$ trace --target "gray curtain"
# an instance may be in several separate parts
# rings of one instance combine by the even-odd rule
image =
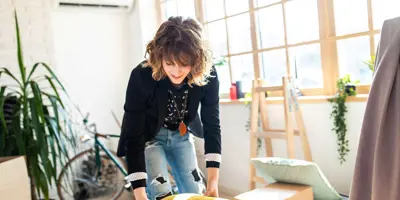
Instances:
[[[374,76],[368,100],[362,125],[353,178],[350,193],[350,200],[400,200],[400,72],[399,68],[400,44],[400,17],[384,21],[381,33],[381,37],[376,56]]]

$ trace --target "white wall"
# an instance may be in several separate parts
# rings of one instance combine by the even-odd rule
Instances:
[[[74,103],[78,105],[83,113],[90,113],[89,121],[97,124],[98,131],[102,133],[119,134],[120,130],[111,113],[111,110],[115,112],[121,122],[126,87],[132,65],[131,66],[132,52],[130,42],[130,14],[111,9],[75,8],[57,8],[52,10],[51,15],[52,28],[54,35],[55,60],[57,67],[57,72],[64,83]],[[106,142],[110,148],[116,149],[117,139],[110,142]]]
[[[144,60],[145,53],[147,42],[151,41],[156,31],[157,26],[155,6],[155,1],[145,0],[138,0],[133,10],[129,16],[129,43],[131,44],[130,49],[130,63],[133,68],[140,62]]]
[[[52,34],[50,26],[50,19],[51,1],[43,0],[31,0],[27,1],[23,0],[0,0],[0,67],[6,67],[17,76],[20,76],[19,71],[17,57],[17,51],[16,34],[14,16],[14,9],[16,9],[18,16],[20,30],[20,34],[22,42],[24,63],[28,70],[32,69],[33,64],[40,61],[51,65],[52,66],[54,62],[53,55],[53,43]],[[0,83],[6,82],[3,78]],[[9,79],[7,79],[7,83],[9,83]]]
[[[350,103],[348,105],[348,112],[347,116],[348,122],[348,135],[350,151],[346,162],[341,165],[338,159],[336,140],[336,134],[332,131],[333,123],[330,118],[331,104],[327,103],[303,104],[300,105],[303,112],[303,116],[311,149],[313,160],[320,168],[329,181],[340,193],[348,194],[353,174],[356,154],[359,139],[359,135],[365,107],[365,103]],[[249,134],[246,130],[245,125],[249,116],[249,108],[243,105],[220,105],[220,111],[222,134],[222,162],[220,172],[220,187],[231,190],[234,192],[243,192],[248,191],[248,178],[250,154],[249,138]],[[268,107],[268,113],[271,128],[284,129],[284,123],[283,106],[278,104],[274,104]],[[286,157],[286,146],[284,140],[273,140],[273,147],[274,155],[280,157]],[[303,159],[300,140],[296,140],[296,144],[297,158]],[[198,152],[203,155],[203,141],[197,139]],[[264,151],[261,156],[265,155]],[[203,164],[202,169],[205,170]]]
[[[55,58],[60,76],[69,91],[74,102],[79,105],[83,113],[89,112],[91,121],[96,122],[98,130],[105,133],[115,133],[119,134],[119,128],[115,122],[111,113],[111,110],[115,112],[118,118],[121,119],[126,87],[129,76],[128,70],[131,66],[129,62],[130,55],[129,36],[129,14],[111,10],[84,8],[63,8],[52,11],[52,26],[54,34],[55,52]]]

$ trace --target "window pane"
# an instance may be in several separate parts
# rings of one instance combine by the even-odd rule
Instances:
[[[244,92],[250,92],[252,87],[252,82],[254,79],[254,74],[253,55],[251,54],[243,54],[245,55],[234,56],[230,58],[230,61],[232,70],[233,80],[234,82],[238,81],[242,81],[242,87]]]
[[[281,46],[285,44],[284,39],[283,15],[282,9],[282,5],[280,3],[279,5],[268,7],[260,10],[256,12],[256,22],[259,39],[258,48],[268,48],[272,47]]]
[[[287,66],[286,59],[286,54],[285,49],[279,49],[277,50],[273,50],[260,53],[260,61],[262,77],[265,80],[267,85],[273,86],[277,86],[282,85],[282,77],[286,75],[286,71]]]
[[[210,21],[222,18],[225,16],[224,5],[224,4],[223,0],[204,0],[204,7],[203,5],[204,10],[205,14],[204,12],[205,19],[206,21]]]
[[[195,9],[194,0],[179,0],[178,5],[178,14],[185,17],[191,17],[195,19],[196,18]]]
[[[343,35],[360,32],[368,31],[368,15],[367,0],[334,0],[335,26],[336,24],[336,35]]]
[[[369,52],[370,47],[369,36],[364,36],[360,37],[341,40],[337,41],[338,56],[339,68],[340,75],[341,77],[349,73],[354,80],[359,80],[361,84],[367,84],[371,83],[372,78],[372,74],[367,65],[363,62],[370,59],[370,50]]]
[[[254,6],[257,7],[265,6],[278,2],[282,1],[280,0],[254,0]]]
[[[229,65],[226,63],[225,65],[217,66],[216,67],[217,72],[219,81],[220,83],[219,93],[222,94],[229,94],[230,92],[230,88],[231,84],[230,75]]]
[[[320,44],[311,44],[313,45],[308,45],[290,48],[289,50],[291,71],[291,75],[296,78],[297,78],[296,83],[300,88],[323,88],[323,76],[321,62],[320,48]]]
[[[251,43],[252,45],[251,39],[249,14],[247,13],[245,14],[239,15],[234,17],[228,18],[228,34],[230,54],[243,52],[250,51],[252,48]]]
[[[226,8],[226,12],[228,16],[243,12],[248,11],[249,9],[249,1],[247,0],[225,0]]]
[[[209,41],[210,49],[213,53],[213,56],[217,57],[222,55],[226,55],[227,53],[227,42],[226,25],[224,20],[221,20],[207,24],[208,32],[208,37]]]
[[[374,29],[381,29],[383,24],[384,20],[400,16],[400,11],[399,13],[400,5],[400,1],[398,0],[372,0],[373,20],[374,25]]]
[[[318,13],[317,0],[294,0],[286,3],[287,28],[288,42],[290,44],[302,42],[315,40],[319,39],[319,34]]]
[[[169,17],[173,16],[176,16],[177,14],[177,7],[176,0],[170,0],[161,4],[161,8],[163,13],[162,17],[164,18],[161,20],[166,21]]]
[[[376,52],[375,50],[376,53],[377,51],[378,45],[380,40],[381,34],[376,34],[374,37],[374,44]]]

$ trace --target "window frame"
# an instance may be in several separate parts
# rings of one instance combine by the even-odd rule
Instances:
[[[231,15],[227,15],[226,10],[226,0],[222,0],[224,7],[224,17],[207,21],[205,20],[204,11],[204,0],[194,0],[195,8],[195,15],[198,21],[204,26],[210,23],[221,20],[225,20],[225,24],[227,43],[227,54],[222,56],[228,57],[228,65],[231,83],[233,78],[231,63],[229,57],[251,53],[253,57],[254,75],[254,79],[260,79],[261,65],[259,61],[259,53],[279,49],[285,49],[286,55],[286,76],[290,76],[291,70],[289,59],[289,48],[294,47],[313,44],[320,44],[321,67],[323,78],[323,84],[322,88],[310,88],[300,89],[304,96],[332,96],[337,92],[336,81],[339,77],[339,70],[337,42],[339,40],[359,37],[364,36],[369,36],[370,44],[370,56],[376,55],[375,42],[375,35],[380,33],[381,29],[374,29],[373,13],[372,8],[372,0],[367,0],[368,18],[368,31],[360,32],[337,36],[335,31],[334,6],[334,0],[317,0],[318,19],[319,31],[319,39],[311,41],[302,42],[293,44],[288,44],[287,35],[286,3],[294,0],[281,0],[278,2],[258,7],[255,7],[254,0],[248,0],[249,6],[249,10]],[[282,9],[285,44],[281,46],[269,48],[258,48],[259,39],[259,35],[257,34],[256,13],[257,10],[281,4]],[[231,54],[229,46],[229,34],[227,19],[249,12],[251,40],[251,51],[236,53]],[[157,14],[158,24],[162,23],[162,8],[161,4],[172,0],[155,0]],[[368,94],[370,89],[370,84],[360,84],[356,86],[358,94]],[[274,92],[269,96],[282,96],[282,92]],[[221,98],[228,98],[230,94],[221,94]],[[206,36],[204,43],[207,48],[209,47],[207,38]]]

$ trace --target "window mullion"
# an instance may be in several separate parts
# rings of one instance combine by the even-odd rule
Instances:
[[[257,30],[255,19],[254,4],[253,0],[249,0],[249,9],[250,27],[251,34],[252,46],[253,61],[254,73],[254,78],[256,79],[260,78],[260,71],[259,56],[257,52],[257,37],[256,28]]]
[[[333,5],[333,1],[329,0],[318,0],[318,10],[320,31],[321,45],[321,61],[323,73],[324,87],[324,95],[333,95],[336,91],[336,81],[339,76],[339,70],[338,61],[336,40],[329,39],[336,35],[335,32],[334,9]]]
[[[230,76],[230,80],[232,84],[233,82],[233,75],[231,61],[230,56],[231,58],[230,53],[229,37],[228,28],[227,18],[226,7],[226,0],[223,0],[224,16],[225,25],[227,45],[227,57],[229,58],[228,61],[229,70]]]
[[[287,76],[290,76],[290,63],[288,47],[288,43],[287,22],[285,5],[287,1],[288,0],[282,0],[282,4],[283,20],[284,36],[286,60],[286,72]]]
[[[157,16],[156,21],[157,19],[157,25],[160,25],[162,22],[162,16],[163,12],[161,6],[162,3],[161,0],[155,0],[156,18]]]
[[[196,12],[195,14],[197,19],[200,23],[204,25],[205,21],[204,14],[203,15],[204,11],[204,8],[202,2],[204,0],[194,0],[195,2],[195,12]]]
[[[372,0],[367,0],[368,12],[368,24],[369,28],[370,48],[370,55],[373,56],[375,55],[375,45],[374,34],[373,19],[372,2]]]

